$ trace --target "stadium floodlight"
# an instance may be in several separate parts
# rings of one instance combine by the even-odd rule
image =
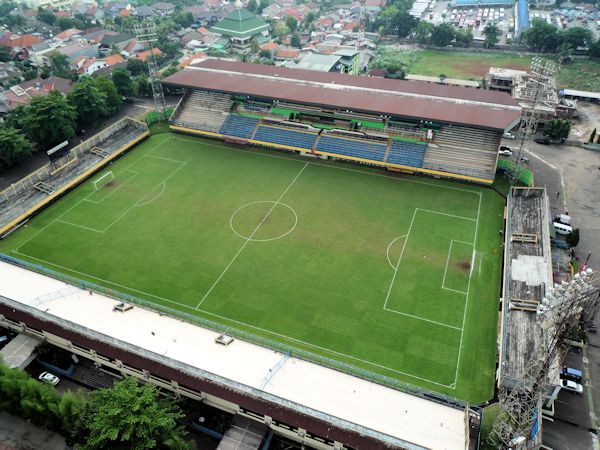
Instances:
[[[110,171],[93,181],[92,183],[94,187],[94,190],[98,190],[101,187],[105,185],[114,179],[114,175],[112,171]]]

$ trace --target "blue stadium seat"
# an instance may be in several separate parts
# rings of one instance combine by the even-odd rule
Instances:
[[[391,144],[387,162],[394,164],[409,166],[418,168],[422,167],[425,153],[427,148],[427,144],[423,143],[410,142],[394,140]]]
[[[279,127],[263,126],[259,126],[254,138],[255,140],[260,141],[274,143],[282,145],[291,146],[300,148],[311,149],[316,141],[317,133],[302,132],[291,129],[284,129]]]
[[[317,150],[325,152],[378,161],[383,161],[386,149],[386,143],[354,139],[347,139],[329,135],[322,135],[317,146]]]
[[[236,115],[229,115],[220,130],[220,134],[247,139],[251,138],[255,128],[258,123],[258,119],[254,118]]]

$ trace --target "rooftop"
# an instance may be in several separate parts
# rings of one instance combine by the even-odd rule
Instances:
[[[269,29],[269,25],[263,20],[247,10],[242,8],[237,8],[211,28],[211,31],[227,36],[238,38],[247,38],[261,33]]]
[[[443,123],[462,124],[497,130],[504,130],[514,125],[520,118],[521,109],[514,99],[506,93],[432,83],[346,75],[337,73],[296,69],[215,59],[207,59],[166,78],[163,83],[178,86],[269,98],[291,102],[311,104],[400,117],[424,119]]]

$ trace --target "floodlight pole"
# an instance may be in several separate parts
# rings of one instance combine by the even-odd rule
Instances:
[[[530,106],[522,109],[522,118],[519,129],[520,141],[517,152],[513,153],[511,157],[512,167],[509,171],[509,176],[512,185],[518,180],[523,169],[521,165],[525,142],[532,139],[537,129],[539,120],[539,114],[538,107],[548,84],[547,81],[552,78],[555,72],[555,65],[551,62],[534,56],[531,63],[531,75],[528,80],[535,84],[533,95]]]
[[[143,23],[134,25],[134,28],[138,41],[143,44],[145,49],[149,54],[147,59],[147,63],[149,72],[149,77],[155,105],[155,108],[161,121],[166,119],[166,103],[163,90],[160,81],[158,71],[158,67],[153,50],[153,45],[158,39],[155,23],[149,22],[145,22]]]

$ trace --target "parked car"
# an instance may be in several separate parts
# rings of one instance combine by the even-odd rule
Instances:
[[[504,138],[507,139],[516,139],[516,136],[515,135],[511,133],[505,132],[503,135]]]
[[[573,381],[569,380],[565,380],[563,379],[561,384],[561,388],[564,390],[575,393],[579,394],[583,394],[583,389],[582,385]]]
[[[550,139],[546,137],[542,137],[544,138],[535,138],[534,141],[539,144],[545,145],[549,145],[550,143]]]
[[[508,156],[512,156],[513,152],[509,147],[505,146],[500,146],[499,151],[498,150],[499,155]]]
[[[43,382],[48,383],[54,386],[56,386],[60,381],[59,377],[51,373],[48,372],[44,372],[39,375],[38,379]]]
[[[565,366],[563,366],[560,370],[560,378],[566,380],[570,380],[579,383],[583,380],[583,374],[580,370]]]

